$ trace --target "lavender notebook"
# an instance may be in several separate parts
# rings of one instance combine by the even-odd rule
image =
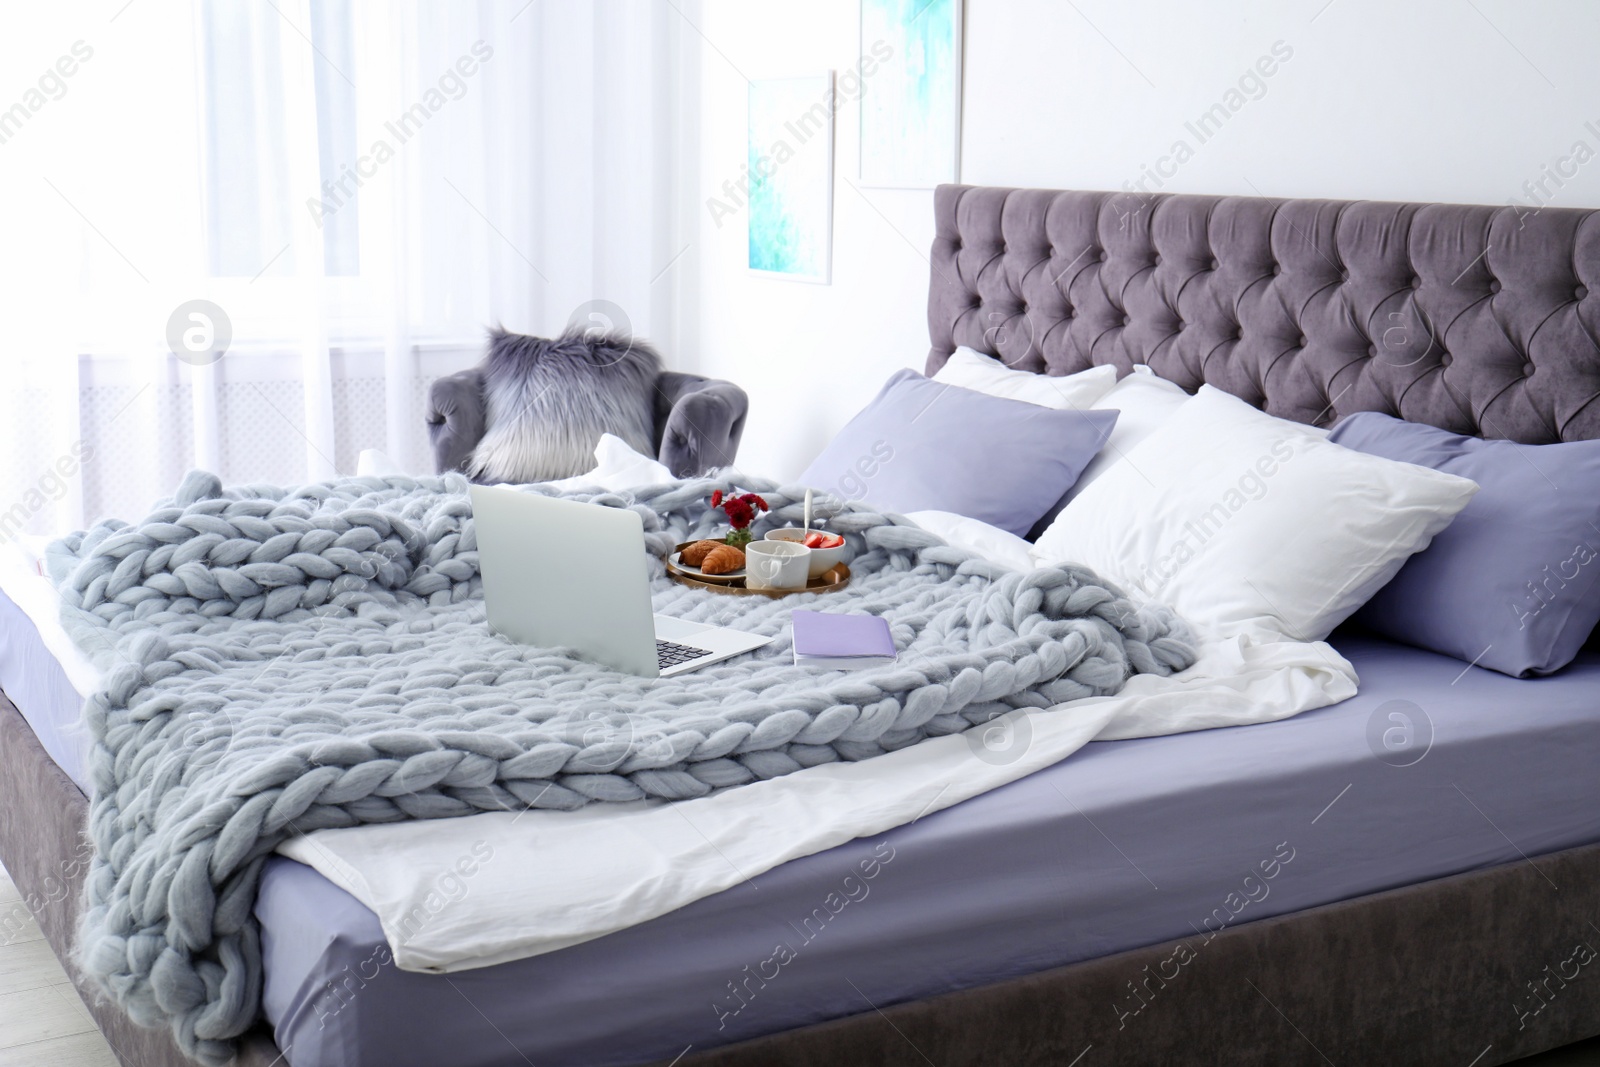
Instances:
[[[887,622],[880,617],[868,615],[847,615],[796,610],[791,613],[795,664],[834,669],[848,669],[885,664],[894,661],[897,651]]]

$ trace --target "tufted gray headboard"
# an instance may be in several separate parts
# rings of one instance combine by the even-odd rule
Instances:
[[[1096,365],[1141,363],[1192,391],[1209,382],[1281,417],[1325,426],[1354,411],[1376,410],[1461,433],[1539,443],[1600,437],[1600,211],[1432,204],[1033,190],[945,185],[937,189],[929,308],[931,375],[959,344],[996,356],[1014,368],[1061,375]]]

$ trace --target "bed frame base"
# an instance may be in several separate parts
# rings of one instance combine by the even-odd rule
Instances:
[[[1394,1063],[1456,1067],[1500,1065],[1600,1033],[1600,848],[1585,846],[1226,929],[1208,942],[1199,935],[992,985],[894,1006],[682,1058],[678,1067],[820,1067],[843,1064],[913,1067],[990,1064],[1095,1067],[1107,1064],[1325,1066]]]
[[[118,1006],[97,993],[72,956],[76,928],[82,911],[88,846],[84,833],[88,816],[88,800],[45,751],[30,726],[4,694],[0,692],[0,858],[97,1025],[124,1067],[193,1067],[194,1062],[180,1052],[167,1030],[148,1029],[134,1024]],[[286,1062],[265,1031],[249,1035],[233,1063],[238,1067],[286,1067]]]

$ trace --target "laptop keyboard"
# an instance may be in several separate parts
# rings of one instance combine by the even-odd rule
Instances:
[[[657,640],[658,667],[662,670],[710,655],[711,651],[695,647],[677,644],[662,640]]]

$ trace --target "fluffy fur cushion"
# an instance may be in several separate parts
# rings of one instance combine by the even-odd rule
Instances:
[[[654,455],[653,391],[662,360],[652,347],[628,337],[571,330],[552,340],[495,330],[491,333],[488,353],[483,365],[487,429],[466,470],[474,481],[524,483],[579,476],[595,466],[595,448],[603,432],[614,434],[642,455]]]

